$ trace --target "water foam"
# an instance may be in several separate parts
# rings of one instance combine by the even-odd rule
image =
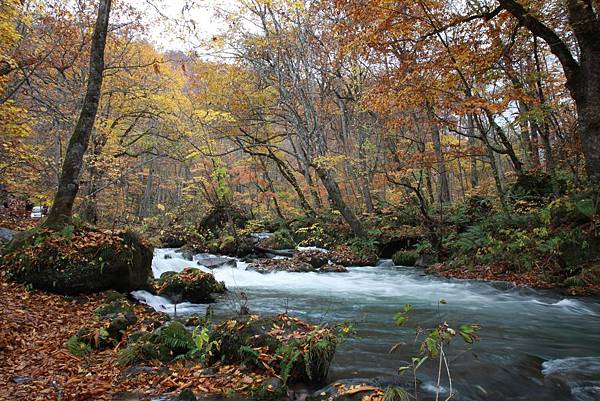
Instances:
[[[188,302],[180,303],[176,305],[166,298],[161,296],[155,295],[143,290],[132,291],[131,294],[135,299],[144,304],[148,305],[157,311],[174,315],[176,311],[178,315],[187,315],[195,313],[205,315],[208,305],[200,304],[193,304]]]

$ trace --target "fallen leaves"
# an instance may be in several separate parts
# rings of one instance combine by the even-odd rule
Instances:
[[[163,365],[157,362],[133,371],[129,368],[119,367],[115,362],[120,346],[96,352],[82,358],[71,355],[65,347],[65,341],[81,327],[90,323],[94,310],[103,303],[103,295],[95,295],[70,298],[36,291],[28,292],[23,286],[9,282],[0,277],[0,379],[0,400],[18,400],[37,401],[56,400],[58,390],[62,393],[62,401],[110,400],[118,393],[134,392],[148,397],[180,391],[185,388],[190,388],[197,393],[209,393],[245,392],[261,384],[269,376],[253,372],[249,372],[236,365],[215,364],[208,374],[204,372],[205,367],[199,365],[187,366],[182,363]],[[141,329],[144,319],[156,318],[156,312],[138,304],[134,309],[140,323],[134,329]]]

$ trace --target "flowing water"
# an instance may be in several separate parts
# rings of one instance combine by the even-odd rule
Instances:
[[[381,261],[378,266],[350,268],[348,273],[296,273],[282,272],[263,274],[245,270],[245,263],[239,262],[213,270],[217,279],[225,282],[230,293],[214,306],[217,316],[224,317],[238,308],[236,293],[245,292],[251,313],[266,314],[286,312],[316,323],[334,323],[347,320],[354,321],[358,335],[344,343],[338,350],[331,369],[330,379],[393,376],[410,356],[418,354],[414,326],[433,327],[445,320],[455,327],[463,323],[481,324],[481,341],[468,347],[458,339],[447,349],[454,392],[458,400],[559,400],[600,401],[600,301],[592,299],[565,298],[554,293],[480,282],[443,279],[425,275],[418,269],[393,266],[390,261]],[[156,250],[153,266],[155,277],[166,271],[179,271],[193,263],[184,259],[172,249]],[[431,394],[436,389],[437,364],[431,363],[419,373],[420,391]],[[165,299],[137,291],[136,296],[157,309],[173,313],[173,306]],[[412,304],[414,309],[406,328],[397,328],[393,322],[393,315],[407,303]],[[177,313],[205,312],[206,305],[179,304]],[[444,375],[441,383],[443,392],[449,392],[449,384]],[[390,347],[402,342],[398,353],[389,354]],[[438,304],[443,298],[448,304]]]

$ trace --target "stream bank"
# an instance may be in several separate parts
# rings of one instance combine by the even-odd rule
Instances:
[[[333,323],[349,320],[354,322],[358,334],[338,349],[331,368],[329,380],[394,376],[399,366],[417,352],[413,343],[415,325],[430,327],[443,319],[453,323],[477,323],[481,325],[481,341],[468,348],[450,349],[452,376],[459,400],[531,400],[542,399],[587,401],[596,399],[600,393],[600,303],[594,298],[564,297],[554,292],[513,286],[499,283],[449,279],[426,275],[419,269],[396,266],[389,260],[381,260],[377,266],[349,267],[347,273],[298,273],[286,271],[263,274],[246,269],[247,262],[237,261],[211,270],[217,279],[224,282],[230,292],[212,307],[216,318],[226,318],[239,309],[239,294],[243,292],[251,313],[268,314],[287,312],[314,323]],[[155,254],[153,269],[155,276],[167,271],[179,271],[191,263],[173,249],[158,249]],[[394,325],[392,317],[407,302],[416,310],[412,326],[400,329]],[[435,389],[435,369],[429,368],[420,373],[421,390],[430,396]],[[161,310],[172,312],[173,305],[147,293],[136,293],[136,297]],[[204,305],[178,304],[179,313],[202,313],[207,309]],[[398,342],[405,342],[399,353],[389,354],[389,349]],[[204,259],[212,255],[196,255],[195,260]],[[439,306],[439,299],[444,299],[448,304]]]

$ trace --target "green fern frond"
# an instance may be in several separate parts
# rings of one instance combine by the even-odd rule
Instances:
[[[389,387],[384,391],[383,401],[410,401],[411,396],[406,390],[400,387]]]
[[[73,335],[67,340],[65,344],[70,353],[76,356],[80,357],[84,357],[92,352],[91,346],[81,341],[77,335]]]

